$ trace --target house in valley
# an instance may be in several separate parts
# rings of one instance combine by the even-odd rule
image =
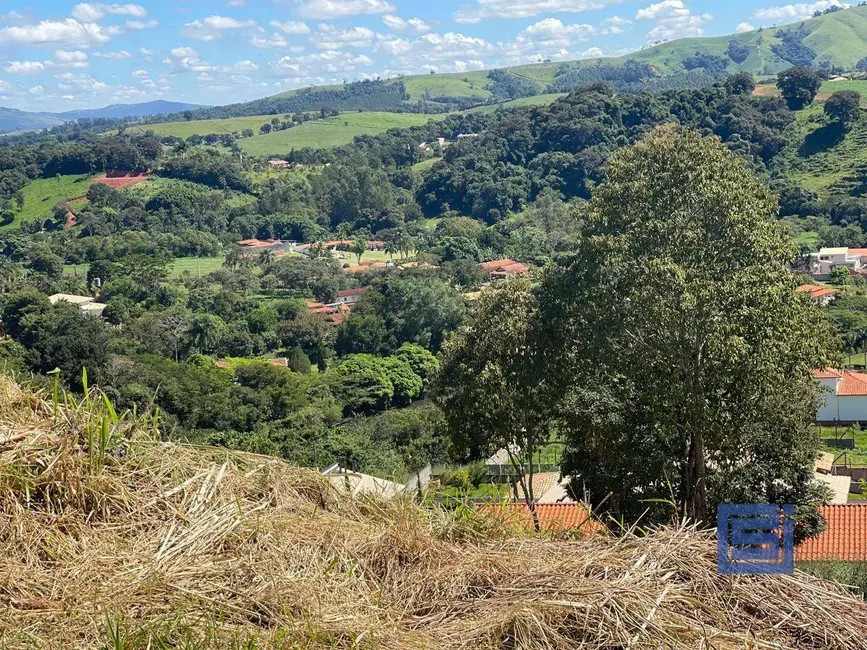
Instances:
[[[507,258],[485,262],[480,265],[483,271],[489,274],[491,280],[502,279],[510,276],[517,275],[521,276],[529,273],[529,267],[523,264]]]
[[[107,305],[103,303],[96,302],[95,298],[88,296],[84,296],[69,294],[54,294],[49,297],[50,304],[55,304],[61,301],[67,302],[77,306],[81,311],[90,315],[101,317]]]
[[[833,270],[840,266],[845,266],[851,274],[859,274],[867,272],[867,249],[861,248],[833,247],[821,248],[818,252],[810,253],[810,275],[818,279],[829,279]]]
[[[805,295],[809,295],[811,301],[822,306],[828,305],[833,299],[837,292],[835,289],[828,288],[813,284],[802,284],[796,290],[797,292]]]

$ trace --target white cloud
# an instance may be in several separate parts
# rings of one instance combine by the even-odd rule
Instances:
[[[28,91],[30,93],[35,95],[39,95],[44,94],[44,87],[40,85],[36,85],[38,86],[31,87]]]
[[[761,20],[765,24],[776,22],[795,22],[810,19],[815,11],[823,11],[833,6],[848,7],[852,5],[842,3],[837,0],[818,0],[817,2],[811,3],[802,3],[786,5],[755,10],[752,14],[754,18]]]
[[[222,37],[224,31],[243,28],[253,27],[257,24],[252,20],[242,21],[229,17],[215,15],[211,15],[202,20],[195,20],[184,25],[181,32],[184,36],[192,39],[206,42],[216,40]]]
[[[78,50],[71,51],[63,50],[57,50],[51,59],[44,61],[8,61],[4,69],[5,73],[19,75],[44,73],[49,70],[59,70],[82,69],[90,67],[88,56],[85,52]]]
[[[287,21],[283,22],[272,20],[269,24],[274,27],[283,32],[292,35],[305,34],[311,31],[309,27],[306,23],[298,21]]]
[[[261,49],[280,49],[288,47],[288,41],[281,35],[275,32],[269,37],[266,35],[255,35],[250,40],[250,44]]]
[[[44,72],[46,67],[43,62],[35,61],[9,61],[4,68],[4,71],[9,74],[21,75],[28,74],[35,74]]]
[[[296,79],[306,77],[312,74],[334,74],[354,72],[358,67],[368,67],[373,65],[373,61],[366,55],[355,55],[340,51],[331,50],[297,57],[284,57],[271,64],[272,69],[278,74],[284,77]]]
[[[693,15],[689,8],[685,6],[683,0],[664,0],[640,10],[636,13],[636,20],[657,21],[657,25],[646,34],[646,41],[668,40],[674,38],[703,36],[703,24],[713,19],[710,14]]]
[[[140,70],[133,71],[130,75],[134,78],[144,78],[149,77],[149,71],[142,69],[138,69]]]
[[[159,26],[159,22],[155,19],[151,19],[146,21],[134,20],[129,20],[124,23],[126,27],[131,30],[142,30],[155,28]]]
[[[527,63],[546,59],[557,60],[572,58],[580,58],[587,53],[570,52],[569,48],[593,37],[620,33],[624,30],[619,25],[629,21],[619,19],[597,27],[587,24],[564,24],[560,19],[546,18],[527,27],[512,40],[498,43],[498,48],[510,63]],[[591,54],[583,57],[590,58],[595,55]]]
[[[485,18],[523,18],[532,17],[540,14],[565,13],[579,13],[592,10],[598,10],[610,5],[619,3],[623,0],[475,0],[474,4],[463,5],[452,15],[456,23],[476,23]]]
[[[445,34],[431,33],[423,35],[413,41],[402,39],[387,35],[378,40],[374,50],[399,55],[398,63],[418,67],[432,61],[444,61],[452,59],[477,59],[487,54],[493,53],[495,49],[491,44],[481,38],[467,36],[459,33],[449,32]]]
[[[328,24],[318,24],[318,34],[310,38],[311,42],[319,49],[336,50],[342,47],[369,47],[372,43],[374,36],[374,32],[368,28],[362,27],[353,27],[346,29],[340,29]]]
[[[756,27],[748,22],[742,22],[737,25],[735,29],[735,33],[740,33],[752,31],[756,29]]]
[[[76,98],[72,95],[63,95],[62,98],[68,101],[74,101],[75,99]]]
[[[249,60],[241,60],[236,62],[232,65],[232,69],[238,72],[251,72],[255,71],[259,69],[259,65]]]
[[[431,26],[420,18],[414,17],[407,20],[395,15],[387,14],[382,17],[383,23],[390,29],[397,31],[411,30],[421,34],[431,31]]]
[[[370,15],[390,13],[395,11],[395,6],[387,0],[304,0],[298,7],[299,14],[305,17],[315,19],[327,19],[342,18],[363,15]]]
[[[479,70],[484,69],[485,65],[483,61],[479,60],[475,60],[465,61],[457,60],[452,63],[456,72],[464,72],[468,70]]]
[[[125,15],[135,16],[140,18],[147,16],[147,11],[143,6],[132,4],[113,4],[109,5],[100,3],[80,3],[75,6],[71,13],[72,17],[82,22],[95,22],[103,18],[106,14]]]
[[[198,56],[198,52],[194,49],[189,47],[181,47],[172,49],[170,53],[173,57],[180,58],[185,58],[194,57]]]
[[[74,51],[56,50],[52,64],[57,67],[76,68],[85,68],[89,67],[88,55],[84,52],[79,50]]]
[[[35,24],[16,26],[7,26],[0,29],[0,45],[43,45],[47,44],[62,45],[87,48],[105,44],[121,31],[114,27],[103,27],[95,23],[83,22],[70,18],[61,21],[45,20]]]
[[[97,52],[93,54],[93,58],[98,58],[112,60],[123,60],[132,58],[132,55],[128,52],[124,50],[113,52]]]
[[[626,25],[632,24],[632,20],[625,19],[615,15],[607,18],[602,21],[602,24],[615,27],[622,27]]]

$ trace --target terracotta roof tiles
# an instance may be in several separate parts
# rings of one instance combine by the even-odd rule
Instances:
[[[799,561],[826,560],[867,561],[867,503],[851,503],[845,504],[820,506],[819,512],[827,520],[826,530],[814,538],[806,540],[795,549],[795,559]]]
[[[541,528],[548,532],[562,532],[572,529],[577,529],[585,533],[602,533],[606,530],[600,522],[592,518],[586,506],[582,503],[556,503],[554,504],[537,504],[536,509]],[[531,528],[533,524],[530,511],[525,503],[511,503],[506,505],[490,504],[483,506],[507,523],[520,525],[525,528]]]

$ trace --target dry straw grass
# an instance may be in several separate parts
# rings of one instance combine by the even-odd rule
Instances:
[[[835,586],[807,576],[741,577],[716,575],[713,537],[686,529],[661,529],[644,538],[549,540],[509,535],[485,516],[455,515],[401,501],[354,500],[338,495],[315,474],[267,458],[157,443],[146,421],[119,418],[98,394],[58,410],[0,378],[0,646],[54,648],[383,648],[387,649],[588,648],[862,648],[867,638],[867,607]]]

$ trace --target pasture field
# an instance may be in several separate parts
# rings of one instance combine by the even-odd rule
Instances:
[[[87,192],[91,175],[63,175],[52,178],[45,178],[37,179],[27,184],[22,190],[24,198],[24,207],[16,213],[12,222],[0,227],[0,230],[6,230],[18,227],[21,222],[50,217],[53,209],[57,204],[83,195]]]
[[[355,137],[361,135],[376,135],[392,128],[404,128],[423,125],[432,119],[442,119],[446,114],[432,115],[409,113],[365,112],[347,112],[321,120],[307,122],[297,127],[239,140],[238,145],[250,154],[259,156],[286,155],[290,150],[307,147],[324,148],[337,146],[349,143]]]
[[[280,115],[256,115],[244,117],[204,120],[182,121],[151,124],[127,128],[127,132],[138,131],[142,132],[151,131],[160,136],[173,136],[185,139],[193,135],[222,134],[231,134],[249,128],[258,133],[260,128],[263,124],[268,123],[275,117],[284,117]]]

